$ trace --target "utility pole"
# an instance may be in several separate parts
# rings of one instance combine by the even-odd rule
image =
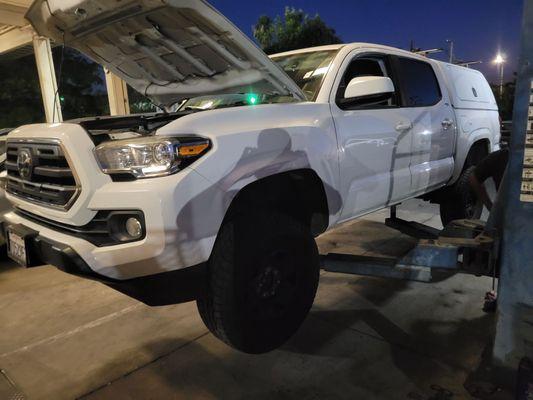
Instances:
[[[445,41],[449,44],[449,63],[453,64],[454,60],[454,41],[449,39]]]
[[[518,75],[515,96],[513,119],[513,129],[509,151],[509,161],[506,174],[493,209],[501,209],[498,226],[499,236],[502,244],[497,270],[499,271],[497,323],[495,329],[495,337],[493,353],[493,360],[496,367],[501,367],[494,371],[494,377],[516,390],[514,399],[531,399],[532,380],[525,357],[533,360],[533,325],[531,325],[531,310],[533,310],[533,295],[531,283],[533,279],[533,270],[530,265],[533,255],[532,239],[533,235],[533,196],[529,195],[532,184],[527,174],[532,165],[533,149],[529,143],[533,128],[532,123],[529,119],[530,111],[530,100],[532,93],[533,67],[531,63],[533,52],[533,2],[525,1],[523,18],[520,61],[517,67]]]
[[[501,101],[503,98],[503,94],[504,76],[504,65],[502,62],[500,65],[500,85],[499,89],[500,99]]]
[[[493,62],[499,67],[499,95],[501,101],[503,99],[503,95],[504,75],[504,66],[505,60],[502,54],[498,54],[494,60]]]

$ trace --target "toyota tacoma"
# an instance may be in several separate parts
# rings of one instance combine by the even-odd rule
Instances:
[[[282,345],[300,326],[313,303],[319,279],[319,256],[314,238],[344,222],[417,196],[440,204],[444,224],[455,218],[474,217],[481,211],[466,185],[471,168],[485,155],[499,148],[499,112],[491,90],[482,73],[391,47],[362,43],[331,45],[268,56],[213,7],[203,0],[143,0],[94,2],[87,0],[36,0],[25,16],[39,34],[53,39],[57,44],[71,46],[113,72],[159,107],[161,112],[138,115],[87,118],[59,123],[26,125],[10,131],[3,179],[7,198],[15,208],[3,216],[3,228],[11,257],[27,267],[49,263],[65,271],[99,281],[153,306],[195,300],[204,323],[220,339],[243,352],[262,353]]]

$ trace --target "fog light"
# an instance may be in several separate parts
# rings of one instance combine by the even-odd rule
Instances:
[[[137,218],[131,217],[126,220],[125,226],[127,232],[130,237],[136,239],[142,236],[142,224]]]

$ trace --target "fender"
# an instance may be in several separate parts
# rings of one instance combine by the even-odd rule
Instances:
[[[342,204],[340,195],[337,191],[339,184],[339,166],[336,134],[328,104],[310,103],[272,104],[254,107],[246,106],[246,113],[242,107],[215,110],[192,114],[172,122],[157,131],[157,135],[196,135],[210,138],[213,147],[206,155],[190,166],[217,187],[225,198],[217,200],[213,206],[226,212],[237,193],[249,184],[264,178],[289,171],[307,169],[314,171],[321,180],[324,186],[329,206],[330,224],[338,218]]]
[[[329,212],[329,227],[337,221],[342,205],[341,195],[337,191],[339,184],[339,172],[337,140],[328,104],[307,103],[279,104],[246,107],[245,113],[243,107],[213,110],[192,114],[173,121],[158,130],[156,134],[170,136],[194,135],[208,138],[213,146],[208,153],[188,167],[208,180],[211,184],[187,202],[178,216],[177,225],[183,227],[182,232],[189,232],[188,237],[183,239],[189,243],[208,238],[213,243],[230,205],[239,192],[247,186],[264,178],[296,170],[311,170],[318,176],[323,185],[327,200]],[[203,213],[202,217],[191,218],[199,212]]]

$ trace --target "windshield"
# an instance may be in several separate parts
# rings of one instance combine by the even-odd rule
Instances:
[[[304,93],[308,101],[313,101],[316,99],[324,78],[338,50],[327,50],[314,52],[298,53],[285,56],[271,57],[299,87]],[[285,95],[263,93],[259,90],[254,91],[254,87],[250,87],[251,91],[244,93],[235,93],[206,95],[190,98],[185,101],[177,103],[170,107],[168,111],[205,110],[211,110],[221,108],[244,106],[251,106],[263,104],[294,102],[297,101],[294,97]]]
[[[272,95],[260,93],[247,92],[249,93],[221,94],[207,95],[195,97],[174,105],[168,111],[181,111],[194,110],[198,111],[241,106],[253,106],[263,104],[284,103],[297,101],[294,97],[290,96],[276,95]]]
[[[285,56],[273,57],[272,60],[276,62],[285,72],[290,77],[291,77],[304,93],[306,97],[309,101],[314,101],[317,97],[324,78],[330,67],[331,63],[338,50],[321,51],[300,53]]]

